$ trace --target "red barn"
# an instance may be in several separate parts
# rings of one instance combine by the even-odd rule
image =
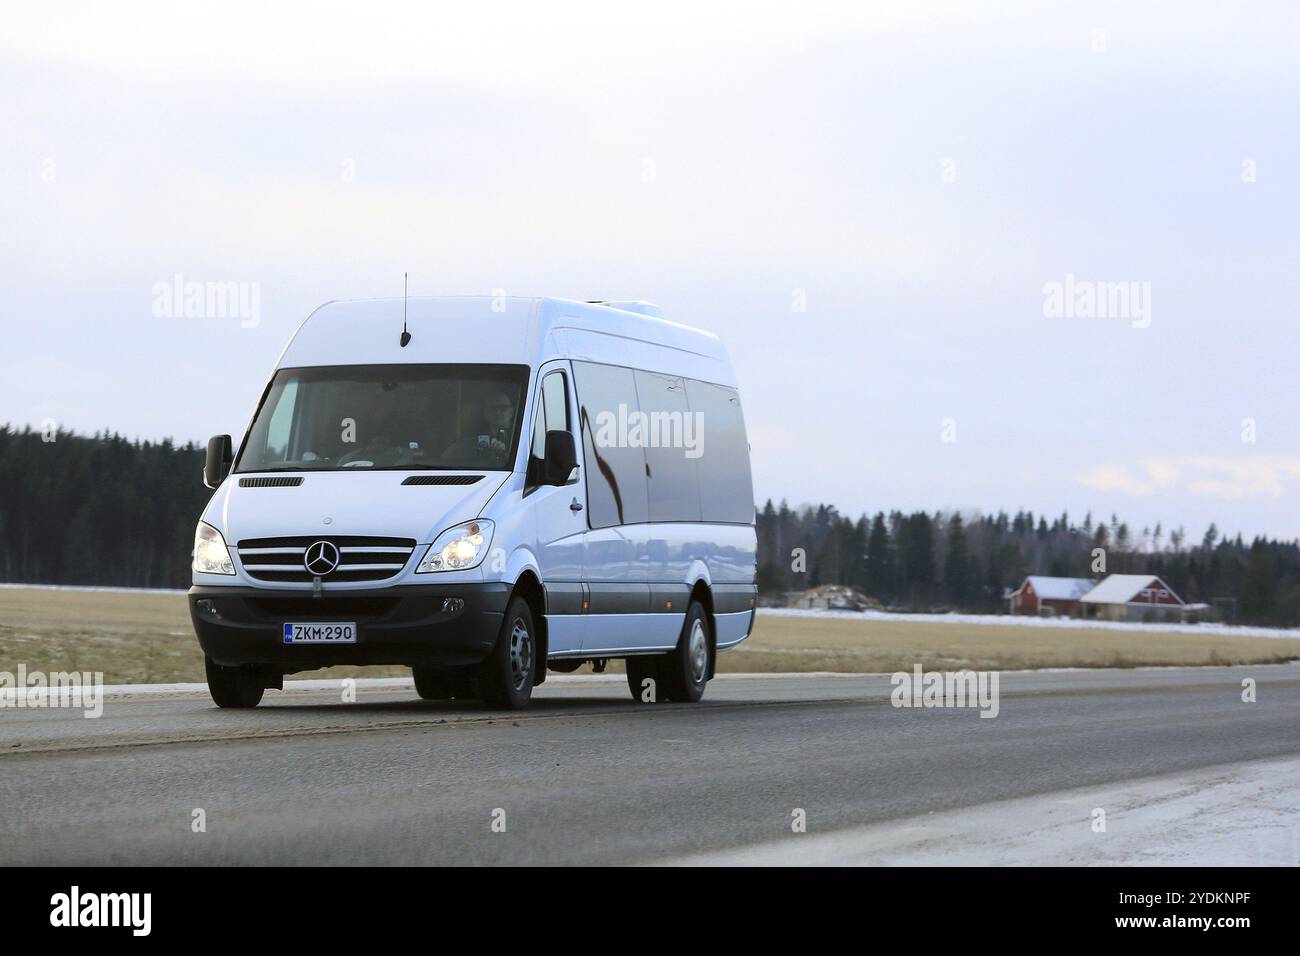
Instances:
[[[1087,617],[1120,621],[1181,621],[1185,604],[1159,576],[1136,574],[1113,574],[1079,599]]]
[[[1010,613],[1015,614],[1066,616],[1076,616],[1079,612],[1079,599],[1097,584],[1093,579],[1041,576],[1028,576],[1017,591],[1010,594]]]

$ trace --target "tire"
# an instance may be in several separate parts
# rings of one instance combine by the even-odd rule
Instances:
[[[660,655],[630,657],[625,660],[628,686],[634,700],[639,703],[652,704],[664,699],[659,670]],[[654,682],[649,688],[645,684],[646,679]],[[649,695],[650,699],[646,699],[649,690],[654,690]]]
[[[703,606],[699,601],[692,601],[687,611],[678,643],[673,652],[658,658],[658,686],[660,699],[682,702],[696,702],[702,698],[708,678],[711,649],[709,621]]]
[[[458,673],[451,673],[431,667],[417,666],[412,668],[417,693],[423,700],[441,700],[464,699],[473,697],[472,679]]]
[[[514,596],[508,604],[496,645],[490,656],[479,666],[478,679],[479,690],[484,704],[492,708],[516,710],[525,708],[530,701],[537,664],[536,628],[530,607],[522,597]]]
[[[211,697],[218,707],[242,709],[256,707],[260,702],[265,690],[261,676],[250,666],[226,666],[218,664],[205,655],[205,668],[208,687]]]

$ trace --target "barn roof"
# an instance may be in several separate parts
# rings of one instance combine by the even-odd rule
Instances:
[[[1157,576],[1146,574],[1112,574],[1081,598],[1080,602],[1099,604],[1122,604],[1133,603],[1142,590],[1154,584],[1166,589],[1179,603],[1183,603],[1173,590]]]
[[[1084,578],[1041,576],[1029,576],[1025,581],[1032,585],[1033,589],[1040,599],[1057,600],[1076,600],[1095,587],[1096,582],[1092,579]]]

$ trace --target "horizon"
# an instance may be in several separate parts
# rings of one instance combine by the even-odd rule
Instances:
[[[924,513],[944,517],[960,514],[969,528],[970,518],[981,519],[1003,515],[1012,518],[1019,514],[1029,514],[1033,519],[1047,521],[1049,527],[1062,517],[1068,517],[1070,530],[1083,530],[1084,525],[1066,510],[1058,512],[1048,510],[1040,511],[1024,507],[967,508],[869,508],[857,511],[847,511],[832,501],[794,501],[787,495],[755,496],[755,513],[760,514],[769,502],[779,511],[782,506],[797,514],[823,507],[834,509],[837,514],[856,523],[860,518],[870,521],[877,515]],[[1199,533],[1180,522],[1171,524],[1163,518],[1141,527],[1116,512],[1119,524],[1127,526],[1133,540],[1127,553],[1174,553],[1172,548],[1149,549],[1139,546],[1141,533],[1160,525],[1166,542],[1171,531],[1181,529],[1187,533],[1183,551],[1198,547],[1212,525],[1216,531],[1218,543],[1240,540],[1248,544],[1260,536],[1273,543],[1300,545],[1300,536],[1289,538],[1270,535],[1248,535],[1242,530],[1226,530],[1220,521],[1212,521]],[[175,448],[192,448],[199,452],[204,452],[206,440],[181,441],[171,437],[153,438],[126,435],[115,431],[106,430],[93,433],[67,432],[72,437],[86,439],[119,438],[134,444],[152,443],[157,446],[169,440]],[[0,422],[0,431],[7,429],[12,433],[41,433],[41,429],[26,425],[17,427],[11,422]],[[1091,519],[1093,531],[1100,525],[1111,526],[1110,516],[1086,511],[1083,520]]]

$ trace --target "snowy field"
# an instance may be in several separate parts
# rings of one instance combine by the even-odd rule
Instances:
[[[1024,616],[950,613],[945,614],[905,613],[873,611],[856,612],[781,608],[760,608],[758,613],[765,617],[791,617],[908,623],[932,623],[979,626],[1108,630],[1128,632],[1170,633],[1293,639],[1300,639],[1300,629],[1235,626],[1211,623],[1192,624],[1119,622]]]

